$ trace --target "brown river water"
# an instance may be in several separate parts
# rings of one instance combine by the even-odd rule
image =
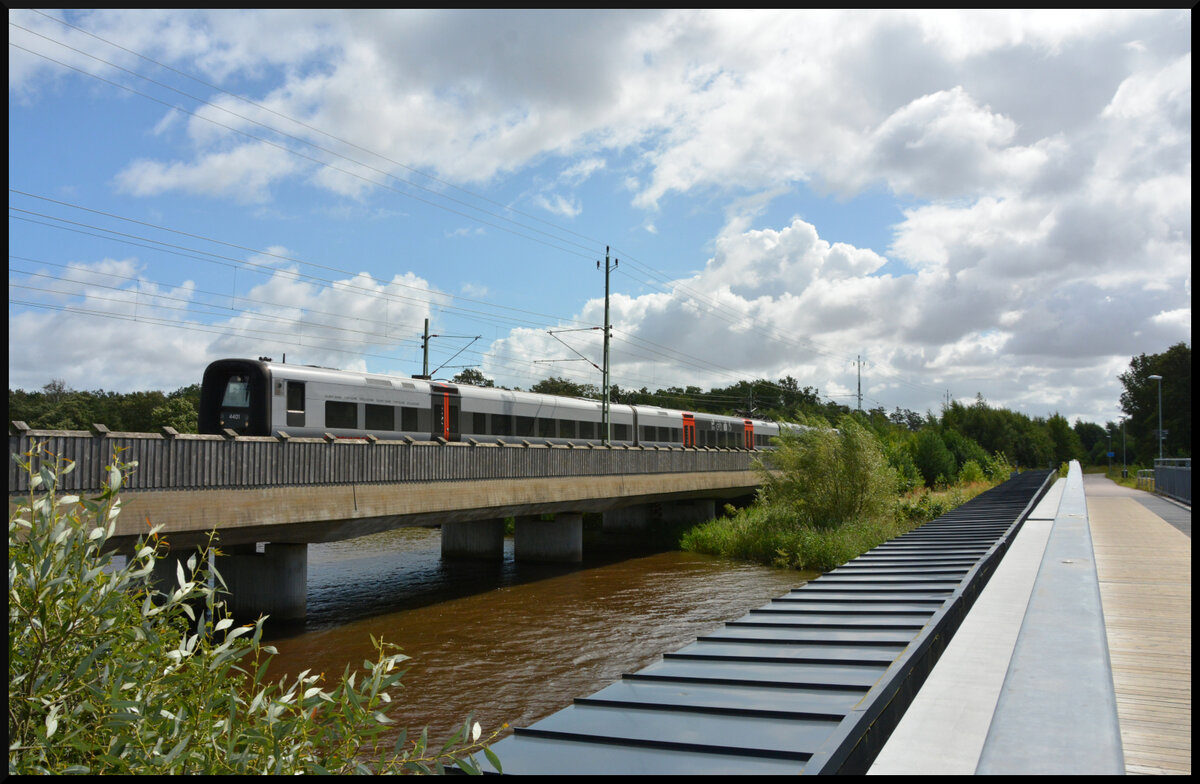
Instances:
[[[397,645],[411,658],[396,707],[388,714],[412,736],[428,725],[431,741],[445,740],[472,711],[487,735],[502,725],[527,726],[618,680],[623,673],[635,671],[815,576],[676,551],[653,552],[631,540],[585,532],[584,563],[569,566],[514,563],[511,538],[506,540],[504,562],[442,561],[438,529],[405,528],[356,539],[309,546],[308,619],[302,626],[267,632],[279,652],[270,671],[276,677],[308,669],[336,680],[347,667],[362,669],[364,659],[375,660],[371,635]]]

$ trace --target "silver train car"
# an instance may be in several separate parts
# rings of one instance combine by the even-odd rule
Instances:
[[[282,431],[293,437],[365,438],[460,441],[597,445],[604,441],[602,407],[599,401],[331,369],[307,365],[291,365],[268,360],[220,359],[206,367],[201,388],[199,432],[217,435],[229,430],[241,435],[277,435]],[[791,424],[642,406],[612,404],[610,408],[611,444],[756,449],[768,448],[782,428],[799,428]]]

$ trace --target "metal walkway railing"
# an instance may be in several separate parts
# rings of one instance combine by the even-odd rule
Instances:
[[[865,773],[997,565],[1020,526],[1050,485],[1051,472],[1030,470],[916,530],[881,545],[643,669],[502,740],[493,747],[506,773]]]

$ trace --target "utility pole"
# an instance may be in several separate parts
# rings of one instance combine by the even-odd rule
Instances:
[[[436,337],[436,335],[431,336],[429,333],[429,318],[424,318],[424,331],[422,343],[423,353],[423,370],[420,378],[425,379],[429,379],[429,341],[431,337]]]
[[[865,362],[860,353],[855,361],[857,368],[857,378],[858,382],[857,389],[857,408],[860,413],[862,409],[861,372],[862,367],[865,363]]]
[[[429,332],[429,318],[424,318],[424,332],[422,337],[423,359],[423,371],[421,375],[413,377],[419,379],[430,380],[431,376],[429,370],[429,343],[430,339],[435,337],[458,338],[466,339],[473,336],[444,335],[436,334],[431,335]],[[450,361],[456,357],[471,344],[467,344],[435,371],[440,370]],[[473,337],[472,343],[482,337],[478,335]]]
[[[610,395],[609,371],[610,317],[609,305],[610,287],[610,271],[619,264],[619,260],[613,260],[610,268],[609,246],[606,246],[605,275],[604,321],[602,382],[603,390],[602,417],[603,442],[607,446],[611,440],[611,423],[610,414],[611,410]],[[597,269],[601,263],[597,260]]]

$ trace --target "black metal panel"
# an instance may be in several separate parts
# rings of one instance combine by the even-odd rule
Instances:
[[[899,537],[731,622],[640,671],[497,743],[494,749],[507,773],[863,773],[873,760],[1030,511],[1048,488],[1051,472],[1027,472],[909,534]]]

